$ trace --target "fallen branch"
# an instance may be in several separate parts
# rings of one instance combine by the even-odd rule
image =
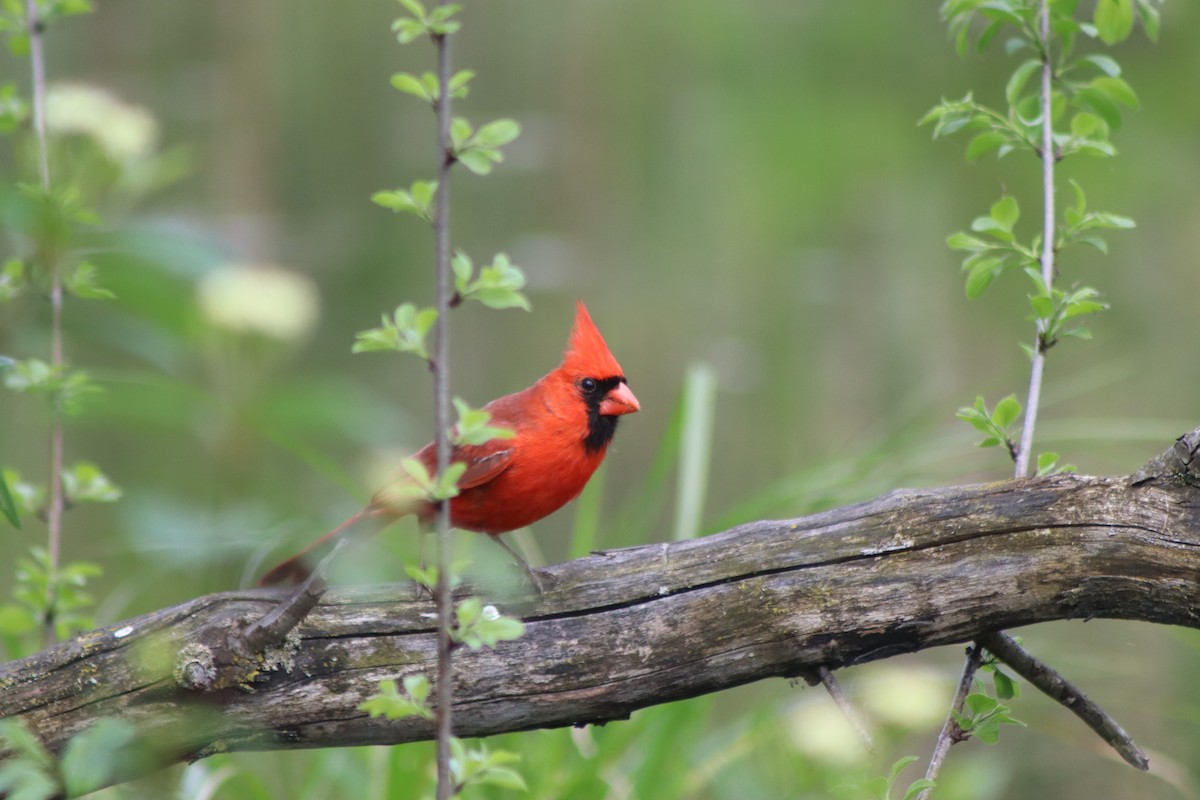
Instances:
[[[898,491],[869,502],[796,520],[756,522],[700,539],[604,552],[545,569],[548,587],[543,595],[489,601],[527,621],[527,635],[493,650],[461,651],[455,661],[457,734],[468,736],[623,719],[637,709],[771,677],[798,677],[931,647],[969,641],[999,630],[1051,620],[1111,617],[1200,628],[1200,474],[1191,467],[1200,448],[1199,429],[1130,478],[1063,476],[930,490]],[[284,642],[250,658],[204,661],[216,631],[235,631],[259,621],[288,594],[275,589],[220,593],[85,634],[26,659],[0,666],[0,717],[20,716],[53,752],[100,718],[116,716],[133,723],[155,755],[141,770],[224,751],[398,743],[432,738],[432,724],[419,719],[370,719],[357,708],[384,679],[434,671],[436,636],[432,603],[413,599],[409,584],[329,591]],[[203,685],[186,688],[203,669],[215,670]]]

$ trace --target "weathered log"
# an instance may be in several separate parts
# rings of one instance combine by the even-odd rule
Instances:
[[[1200,627],[1200,482],[1193,467],[1200,444],[1200,428],[1134,475],[1117,479],[1070,475],[928,490],[897,491],[872,501],[795,520],[755,522],[701,539],[602,552],[546,569],[546,593],[491,603],[526,620],[527,634],[492,650],[458,650],[454,664],[456,733],[470,736],[622,719],[637,709],[775,676],[796,676],[977,638],[989,632],[1052,620],[1107,617]],[[52,751],[100,718],[114,716],[131,721],[156,754],[137,771],[220,751],[400,743],[432,737],[426,721],[370,719],[357,706],[377,690],[380,679],[434,672],[434,608],[405,585],[331,590],[285,641],[265,654],[238,654],[229,637],[270,612],[286,592],[259,590],[215,594],[88,633],[28,658],[0,666],[0,717],[21,717]]]

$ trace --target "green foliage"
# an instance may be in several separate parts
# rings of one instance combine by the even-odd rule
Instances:
[[[901,758],[894,762],[887,776],[879,776],[858,781],[845,788],[849,789],[852,794],[847,796],[852,796],[856,798],[869,798],[873,800],[893,800],[892,794],[901,773],[910,765],[920,759],[916,756],[908,756]],[[935,782],[922,777],[910,783],[901,797],[905,800],[911,800],[925,790],[936,786]]]
[[[1038,322],[1038,348],[1042,353],[1054,346],[1062,337],[1091,338],[1090,330],[1082,326],[1069,324],[1073,319],[1107,309],[1109,305],[1096,299],[1099,293],[1089,287],[1066,291],[1046,286],[1037,270],[1027,268],[1027,274],[1039,291],[1029,297],[1034,319]]]
[[[43,510],[46,492],[44,486],[42,486],[24,481],[16,470],[9,469],[2,469],[0,473],[6,486],[10,490],[15,512],[18,516],[26,516],[38,513]]]
[[[500,641],[507,641],[519,638],[524,634],[524,624],[520,620],[500,614],[493,604],[484,605],[478,597],[468,597],[455,606],[456,626],[452,633],[453,640],[473,649],[484,647],[494,648]]]
[[[473,409],[460,398],[454,397],[453,403],[459,415],[459,421],[452,430],[450,436],[452,443],[458,445],[481,445],[493,439],[511,439],[515,437],[515,431],[505,428],[490,426],[490,413],[483,409]]]
[[[113,299],[115,295],[100,285],[97,268],[92,263],[81,260],[64,280],[64,287],[72,294],[83,299]]]
[[[20,0],[4,0],[0,5],[0,34],[5,36],[11,54],[18,57],[27,55],[29,51],[29,21],[26,15],[26,4]],[[53,23],[63,18],[88,13],[93,10],[90,0],[37,0],[37,21],[43,26]]]
[[[1039,453],[1036,464],[1036,476],[1043,477],[1063,473],[1072,473],[1077,471],[1077,467],[1072,464],[1059,464],[1060,456],[1057,452],[1048,452]]]
[[[392,86],[402,92],[418,97],[436,107],[441,91],[439,81],[436,75],[430,72],[425,72],[419,77],[409,73],[395,73],[391,79]],[[449,97],[457,99],[466,97],[469,92],[469,83],[475,73],[470,70],[461,70],[453,75],[448,83]]]
[[[433,201],[437,188],[437,181],[415,181],[408,190],[400,189],[392,191],[380,191],[371,196],[372,201],[381,206],[398,212],[411,213],[429,222],[433,220]]]
[[[401,462],[402,469],[412,480],[420,496],[430,502],[436,502],[451,499],[459,494],[457,482],[467,470],[467,464],[463,462],[452,462],[443,473],[435,478],[431,476],[424,464],[415,458],[410,457]]]
[[[0,794],[12,800],[48,800],[60,794],[61,789],[57,773],[57,763],[20,719],[0,720],[0,742],[5,750],[11,751],[11,755],[0,764]]]
[[[42,394],[48,397],[52,409],[57,413],[76,415],[81,412],[85,401],[102,391],[99,387],[92,383],[87,373],[79,370],[72,370],[64,364],[56,368],[39,359],[12,360],[7,358],[0,360],[0,372],[5,386],[16,393]]]
[[[1016,434],[1013,428],[1022,411],[1021,406],[1015,395],[1010,394],[997,403],[994,411],[988,411],[983,396],[977,396],[974,407],[961,407],[955,415],[969,424],[977,430],[985,434],[985,438],[979,443],[979,447],[1004,447],[1014,458],[1016,450]]]
[[[465,300],[475,300],[493,309],[520,308],[527,311],[532,310],[529,301],[520,290],[525,285],[526,279],[521,269],[512,263],[504,252],[497,254],[490,265],[481,268],[478,277],[474,277],[474,267],[470,258],[463,252],[457,250],[451,262],[455,280],[455,303]]]
[[[1014,227],[1019,217],[1019,205],[1014,197],[1007,195],[992,206],[988,215],[976,217],[970,228],[980,236],[957,231],[946,239],[949,249],[968,253],[961,263],[961,269],[966,275],[965,290],[968,299],[975,299],[982,295],[997,277],[1014,266],[1029,267],[1038,265],[1037,240],[1030,246],[1021,245],[1015,238]]]
[[[1026,728],[1025,723],[1013,717],[1009,708],[1001,704],[997,699],[981,693],[973,693],[967,696],[963,712],[953,712],[954,720],[965,735],[975,738],[986,744],[994,744],[999,740],[1001,725],[1018,725]]]
[[[1116,153],[1109,136],[1121,125],[1121,108],[1137,108],[1137,95],[1121,77],[1121,67],[1111,56],[1097,52],[1075,57],[1078,37],[1114,44],[1130,36],[1134,22],[1135,0],[1098,0],[1091,23],[1075,20],[1078,4],[1072,0],[1045,4],[1046,20],[1040,0],[947,0],[941,10],[960,53],[965,55],[977,18],[985,23],[975,45],[980,51],[1005,28],[1016,34],[1005,47],[1010,54],[1032,51],[1037,56],[1023,60],[1011,73],[1005,87],[1005,110],[994,110],[975,101],[971,93],[956,101],[943,100],[920,120],[920,124],[933,123],[934,139],[961,131],[973,133],[965,152],[971,161],[993,152],[1001,157],[1015,151],[1031,152],[1040,159],[1059,161],[1077,153],[1109,158]],[[1058,265],[1049,262],[1070,245],[1086,244],[1105,254],[1109,248],[1097,230],[1133,228],[1133,220],[1113,213],[1089,211],[1082,186],[1072,180],[1076,204],[1065,209],[1061,221],[1023,242],[1014,228],[1021,214],[1016,198],[1005,194],[985,215],[974,218],[970,233],[958,231],[946,239],[950,249],[966,253],[961,263],[967,298],[978,299],[999,276],[1017,266],[1033,287],[1028,297],[1036,327],[1036,344],[1022,346],[1031,359],[1044,354],[1065,337],[1088,339],[1092,333],[1076,319],[1108,308],[1094,288],[1080,285],[1064,291],[1052,284]],[[1014,421],[1021,411],[1015,401],[989,415],[980,397],[973,408],[959,409],[958,416],[986,434],[983,446],[1004,445],[1023,470],[1029,454],[1020,454],[1004,421]],[[1136,0],[1136,8],[1151,39],[1158,34],[1158,13],[1151,0]],[[1038,475],[1059,471],[1057,454],[1044,454],[1038,461]],[[1042,152],[1047,136],[1054,152]],[[1049,39],[1042,36],[1042,21],[1047,22]],[[1053,248],[1043,247],[1051,236]]]
[[[26,123],[30,114],[29,105],[18,93],[16,85],[10,83],[0,84],[0,134],[12,133]],[[0,20],[4,19],[0,13]]]
[[[438,37],[452,34],[460,30],[460,23],[452,18],[460,10],[460,6],[451,4],[437,5],[430,11],[418,0],[398,0],[413,16],[397,18],[391,27],[401,44],[407,44],[424,35]]]
[[[96,466],[89,462],[78,462],[64,471],[62,478],[66,499],[71,503],[91,502],[106,503],[116,502],[122,495],[121,489],[112,483],[106,475]]]
[[[477,747],[469,748],[456,736],[450,740],[451,751],[450,768],[455,794],[472,785],[491,785],[525,792],[527,788],[522,776],[508,765],[519,762],[519,756],[507,751],[490,751],[486,745],[481,743]]]
[[[1018,698],[1020,694],[1020,686],[1015,680],[1002,670],[1000,666],[1001,662],[990,653],[986,653],[985,659],[980,668],[981,671],[991,673],[993,681],[994,695],[997,700],[1009,700]]]
[[[20,517],[15,500],[8,484],[7,470],[0,469],[0,514],[15,528],[20,529]]]
[[[3,267],[0,271],[0,303],[8,302],[16,298],[25,290],[27,285],[25,264],[23,260],[16,258],[11,258],[5,262]]]
[[[88,581],[102,573],[100,565],[89,562],[74,562],[53,570],[48,551],[40,547],[32,547],[28,558],[19,559],[16,566],[16,583],[13,589],[14,602],[0,605],[0,636],[13,637],[22,635],[46,624],[53,625],[57,638],[64,639],[79,631],[94,627],[94,620],[86,610],[95,603],[86,589]]]
[[[419,309],[411,303],[404,303],[397,308],[390,319],[384,314],[381,327],[358,332],[352,353],[383,351],[409,352],[425,360],[430,359],[425,339],[435,324],[438,314],[437,310],[431,307]]]
[[[428,702],[430,687],[429,681],[424,674],[408,675],[403,680],[404,693],[399,693],[395,680],[385,679],[380,682],[379,691],[360,705],[359,709],[365,711],[373,718],[381,716],[391,719],[399,719],[411,716],[418,716],[424,719],[434,720],[434,713]]]
[[[495,164],[503,161],[503,155],[499,148],[513,141],[520,134],[520,126],[516,121],[509,119],[502,119],[487,123],[475,131],[467,120],[457,116],[452,122],[450,130],[452,145],[452,153],[456,160],[477,175],[485,175],[491,172]]]
[[[137,756],[136,749],[131,747],[135,740],[135,730],[130,723],[114,718],[104,718],[69,739],[60,762],[55,760],[22,721],[14,719],[0,721],[0,749],[10,750],[11,754],[0,766],[0,793],[11,800],[46,800],[59,796],[76,797],[90,793],[108,784],[124,763]]]

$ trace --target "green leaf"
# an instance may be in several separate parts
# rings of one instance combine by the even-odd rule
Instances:
[[[1072,116],[1070,126],[1071,134],[1078,138],[1085,139],[1091,137],[1095,132],[1101,128],[1102,122],[1098,116],[1088,112],[1079,112]]]
[[[450,464],[434,483],[430,498],[435,501],[443,501],[455,497],[460,493],[457,484],[467,469],[467,464],[463,462],[455,462]]]
[[[475,147],[494,148],[502,146],[516,139],[520,132],[520,126],[514,119],[501,119],[483,125],[475,134],[472,143]]]
[[[495,163],[503,160],[502,154],[496,150],[481,148],[473,148],[458,154],[457,159],[472,172],[478,175],[486,175],[491,172]]]
[[[383,351],[410,352],[426,360],[430,359],[425,343],[425,338],[437,320],[437,311],[433,308],[418,309],[412,304],[405,303],[397,308],[391,319],[384,314],[381,327],[359,332],[352,348],[353,353]]]
[[[359,709],[366,712],[372,718],[381,716],[391,719],[399,719],[412,716],[416,716],[429,720],[434,719],[434,714],[425,701],[428,694],[428,684],[423,675],[405,677],[404,682],[406,691],[403,695],[399,692],[395,681],[391,679],[380,680],[378,692],[359,705]],[[414,683],[413,678],[424,680],[424,696],[419,699],[407,690],[411,684],[420,691],[420,682]]]
[[[392,29],[396,34],[398,41],[402,44],[406,44],[410,43],[426,33],[427,29],[426,25],[419,20],[405,17],[397,19],[393,24]]]
[[[1118,63],[1112,58],[1104,54],[1091,54],[1082,58],[1081,62],[1089,63],[1108,75],[1118,77],[1121,73],[1121,68]]]
[[[1006,230],[1011,231],[1013,227],[1019,218],[1019,208],[1018,203],[1015,197],[1010,195],[1005,195],[990,208],[990,217],[1001,225]]]
[[[1127,107],[1134,108],[1138,107],[1138,101],[1135,93],[1128,83],[1121,78],[1112,76],[1101,76],[1092,80],[1090,84],[1093,88],[1099,89],[1117,102]]]
[[[1035,315],[1040,319],[1047,320],[1051,317],[1054,311],[1054,306],[1053,301],[1050,297],[1043,295],[1034,295],[1029,298],[1030,304]]]
[[[450,130],[453,147],[456,153],[468,144],[472,134],[472,128],[470,124],[466,119],[459,117],[455,117],[452,122]]]
[[[25,290],[27,283],[25,276],[25,264],[21,259],[13,258],[6,261],[0,272],[0,303],[11,300],[19,295]]]
[[[417,673],[419,674],[406,676],[403,680],[403,685],[406,692],[415,702],[422,703],[427,699],[430,693],[430,685],[427,677],[422,673]]]
[[[429,216],[429,211],[436,193],[438,186],[438,181],[422,181],[418,180],[413,183],[410,188],[409,193],[413,201],[422,211],[425,216]]]
[[[420,79],[409,73],[401,73],[394,74],[391,78],[391,85],[396,89],[402,92],[412,95],[432,103],[436,98],[436,94],[430,94]]]
[[[964,232],[957,232],[947,237],[946,244],[950,249],[958,251],[964,250],[969,251],[984,251],[994,249],[994,245],[985,240],[970,235]]]
[[[1021,414],[1021,406],[1014,395],[1010,395],[998,402],[992,417],[993,420],[997,426],[1003,429],[1007,429]]]
[[[912,783],[905,792],[903,800],[911,800],[927,789],[935,788],[937,784],[934,780],[926,778],[920,778]]]
[[[1017,696],[1018,688],[1014,681],[1006,674],[998,670],[993,670],[993,681],[997,698],[1000,699],[1011,699]],[[1039,456],[1039,474],[1041,474],[1041,469],[1042,458]]]
[[[1000,258],[987,258],[979,261],[972,265],[965,284],[965,292],[968,299],[976,299],[982,295],[1000,273],[1004,261]]]
[[[1099,37],[1105,44],[1113,45],[1122,41],[1128,37],[1132,30],[1134,18],[1132,0],[1098,0],[1095,10],[1093,20]]]
[[[455,277],[455,287],[458,294],[465,298],[470,292],[471,279],[474,273],[473,264],[469,256],[460,250],[456,250],[451,261],[451,267]]]
[[[436,566],[430,566],[426,568],[421,568],[406,564],[404,568],[408,577],[420,585],[432,591],[436,588],[438,577],[438,570]]]
[[[490,767],[480,775],[474,783],[478,785],[487,784],[520,791],[528,791],[528,787],[519,773],[509,767]]]
[[[1010,141],[1009,136],[1003,132],[992,130],[978,134],[968,144],[966,154],[968,160],[973,161],[999,148]]]
[[[78,462],[63,472],[62,479],[66,497],[71,503],[90,502],[111,503],[121,499],[122,491],[110,481],[96,465],[86,461]]]
[[[12,494],[9,488],[4,470],[0,470],[0,512],[14,528],[20,529],[21,528],[18,510]]]
[[[402,189],[376,192],[370,197],[373,203],[397,212],[411,213],[428,221],[432,220],[433,213],[432,204],[437,188],[437,181],[415,181],[408,190]]]
[[[61,768],[68,795],[79,796],[95,791],[107,785],[118,772],[120,765],[130,759],[129,747],[135,740],[136,730],[131,723],[115,718],[104,718],[69,739],[62,756]]]
[[[1010,107],[1016,105],[1026,84],[1031,76],[1041,67],[1041,61],[1037,59],[1031,59],[1024,62],[1016,68],[1009,79],[1005,90],[1007,102]]]
[[[1115,130],[1121,126],[1121,112],[1113,98],[1105,90],[1092,86],[1085,86],[1077,89],[1077,96],[1084,105],[1102,118],[1109,127]]]
[[[451,433],[451,439],[453,443],[463,445],[480,445],[495,439],[510,439],[515,437],[515,431],[507,428],[489,426],[490,414],[484,409],[473,409],[460,398],[454,397],[453,403],[459,415],[459,420]]]
[[[397,0],[418,20],[425,21],[428,15],[426,10],[422,3],[417,0]]]
[[[422,462],[412,457],[401,460],[401,468],[406,473],[415,481],[417,485],[428,493],[432,490],[433,483],[433,479],[428,470]]]
[[[451,78],[448,84],[448,88],[452,97],[457,98],[464,98],[468,96],[468,85],[471,79],[475,76],[475,72],[471,70],[462,70],[455,73]]]
[[[26,606],[13,603],[0,604],[0,636],[21,636],[34,630],[39,626],[39,617]]]
[[[1160,12],[1153,6],[1153,0],[1137,0],[1137,4],[1138,12],[1147,36],[1152,41],[1157,42],[1160,28]]]
[[[98,272],[95,266],[89,262],[84,261],[79,263],[71,274],[64,280],[66,289],[76,296],[85,299],[111,299],[115,297],[113,293],[99,285],[98,278]]]

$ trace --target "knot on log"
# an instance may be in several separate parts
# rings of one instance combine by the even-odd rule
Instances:
[[[1200,427],[1176,439],[1170,448],[1150,461],[1131,476],[1130,485],[1134,486],[1153,481],[1164,481],[1171,484],[1200,487]]]
[[[225,618],[213,622],[198,632],[191,641],[180,648],[175,657],[174,679],[178,686],[186,691],[210,693],[236,687],[249,693],[254,691],[253,684],[262,680],[266,673],[282,670],[289,673],[293,667],[293,657],[301,642],[299,635],[293,630],[288,632],[281,641],[263,647],[257,652],[247,646],[246,632],[252,629],[259,620],[248,618],[237,619]]]

